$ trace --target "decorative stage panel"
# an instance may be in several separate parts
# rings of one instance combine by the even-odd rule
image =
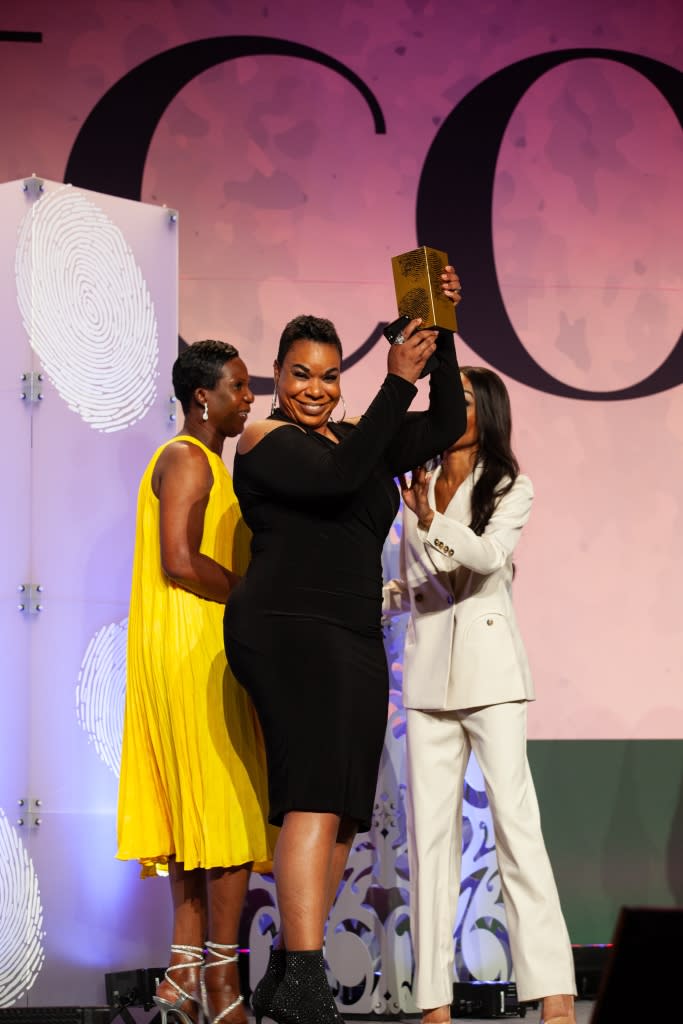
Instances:
[[[104,971],[155,954],[166,959],[165,892],[137,881],[137,867],[116,862],[115,813],[123,699],[122,677],[137,485],[150,453],[176,430],[170,418],[170,369],[177,352],[177,219],[166,210],[33,177],[0,185],[0,296],[4,328],[0,359],[0,408],[6,428],[7,500],[0,509],[5,546],[1,565],[0,644],[4,697],[0,728],[0,935],[0,1006],[27,1000],[32,1005],[102,1001]]]

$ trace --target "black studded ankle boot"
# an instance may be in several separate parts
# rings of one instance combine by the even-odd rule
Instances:
[[[269,959],[266,971],[254,990],[251,999],[251,1006],[255,1016],[257,1024],[261,1024],[262,1017],[270,1015],[276,990],[284,977],[286,962],[286,950],[271,947]]]
[[[285,973],[273,999],[270,1017],[279,1024],[343,1024],[343,1019],[338,1012],[335,1001],[328,983],[322,950],[310,951],[287,951]]]

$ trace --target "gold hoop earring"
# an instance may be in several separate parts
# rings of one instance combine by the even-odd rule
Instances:
[[[342,423],[345,419],[347,414],[347,410],[343,395],[340,394],[340,401],[343,408],[341,417],[332,421],[336,423]]]

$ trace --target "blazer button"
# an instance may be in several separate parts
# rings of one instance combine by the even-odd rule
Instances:
[[[421,593],[419,593],[415,595],[415,602],[418,603],[423,601],[425,596]]]
[[[494,620],[490,618],[488,619],[487,620],[487,625],[490,626],[494,625]]]

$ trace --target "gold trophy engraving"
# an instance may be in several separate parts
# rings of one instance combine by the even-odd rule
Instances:
[[[449,263],[448,257],[446,253],[427,246],[423,246],[391,258],[399,314],[412,318],[421,317],[425,328],[435,327],[450,331],[457,331],[457,323],[454,304],[441,292],[441,274]]]

